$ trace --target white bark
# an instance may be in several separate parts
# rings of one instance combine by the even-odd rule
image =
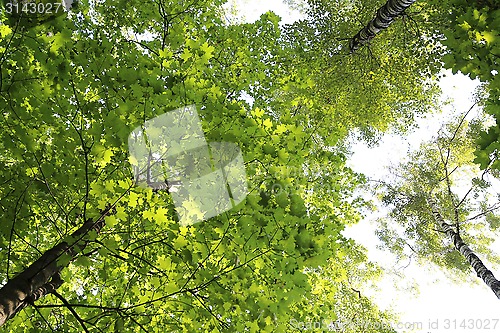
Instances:
[[[403,13],[404,11],[417,0],[388,0],[386,4],[378,9],[376,16],[362,29],[351,39],[349,44],[350,52],[353,53],[362,46],[367,43],[377,35],[381,30],[385,29],[393,22],[395,18]]]
[[[432,198],[428,198],[427,201],[431,209],[437,223],[441,229],[453,242],[455,249],[462,254],[476,272],[478,277],[482,279],[487,286],[493,291],[496,296],[500,299],[500,281],[497,280],[493,274],[484,264],[479,258],[468,246],[462,239],[459,233],[453,226],[445,222],[435,202]]]

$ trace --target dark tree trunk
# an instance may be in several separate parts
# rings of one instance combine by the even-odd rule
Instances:
[[[350,52],[353,53],[362,46],[367,43],[376,36],[377,33],[386,28],[392,23],[395,18],[403,13],[403,11],[417,0],[388,0],[386,4],[378,9],[376,16],[362,29],[351,39],[349,44]]]
[[[462,239],[459,233],[452,225],[446,223],[439,211],[436,204],[432,198],[427,200],[427,201],[437,222],[442,230],[453,242],[455,249],[461,253],[466,259],[475,271],[478,277],[482,279],[487,286],[493,291],[496,296],[500,299],[500,281],[497,280],[493,274],[467,245]]]
[[[83,238],[90,230],[100,231],[104,224],[104,217],[110,213],[108,208],[96,222],[90,219],[88,220],[65,241],[60,243],[48,250],[37,260],[27,268],[5,284],[0,290],[0,326],[13,317],[20,311],[42,297],[54,291],[61,286],[63,282],[60,277],[60,272],[65,266],[61,263],[60,259],[62,255],[68,255],[70,258],[66,261],[66,265],[80,253],[81,253],[89,241]]]

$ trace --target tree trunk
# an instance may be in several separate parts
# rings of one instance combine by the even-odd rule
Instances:
[[[455,230],[450,224],[446,223],[439,211],[435,202],[431,197],[427,201],[437,222],[441,228],[453,242],[455,249],[459,251],[466,259],[470,264],[477,274],[493,292],[500,300],[500,281],[497,280],[493,274],[467,245],[462,239],[458,231]]]
[[[8,281],[0,290],[0,326],[13,317],[20,311],[38,299],[52,292],[62,285],[63,282],[60,277],[60,271],[84,249],[89,241],[82,238],[90,231],[94,230],[99,233],[104,224],[104,217],[109,214],[110,210],[108,208],[96,222],[90,219],[88,220],[65,241],[60,243],[48,250],[37,260],[26,269],[13,278]],[[69,260],[64,265],[59,260],[63,254],[70,256]]]
[[[349,44],[350,52],[353,53],[362,46],[367,43],[376,36],[376,34],[390,25],[397,16],[401,15],[401,13],[417,0],[388,0],[385,5],[379,8],[375,17],[351,39]]]

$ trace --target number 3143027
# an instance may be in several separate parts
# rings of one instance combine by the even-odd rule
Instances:
[[[36,2],[35,0],[29,1],[19,1],[13,0],[5,3],[5,11],[10,14],[18,14],[22,13],[33,14],[53,14],[61,12],[65,7],[62,1],[58,2],[46,2],[48,3],[40,2]]]
[[[499,319],[466,319],[460,320],[452,319],[454,320],[446,319],[444,321],[444,329],[464,329],[487,330],[495,330],[497,327],[498,322],[499,324]]]

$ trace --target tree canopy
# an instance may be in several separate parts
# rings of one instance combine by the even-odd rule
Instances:
[[[361,220],[360,208],[367,204],[355,192],[366,179],[349,168],[347,138],[357,130],[361,139],[374,143],[381,133],[391,130],[404,134],[414,123],[414,117],[429,111],[437,104],[435,82],[442,64],[453,66],[450,56],[460,51],[443,49],[446,25],[429,19],[442,15],[435,1],[420,1],[396,18],[391,27],[351,54],[348,41],[373,18],[382,1],[309,0],[305,19],[280,27],[280,17],[269,11],[253,23],[230,24],[224,17],[223,1],[168,1],[81,0],[67,12],[46,16],[15,16],[4,7],[0,15],[0,165],[0,282],[0,322],[6,332],[198,332],[284,332],[293,329],[320,329],[342,324],[346,332],[358,332],[360,325],[352,325],[355,316],[366,324],[363,332],[396,332],[390,325],[393,315],[382,311],[361,291],[365,280],[375,281],[382,271],[367,259],[363,248],[341,234],[344,228]],[[128,146],[129,133],[149,120],[185,105],[196,105],[206,140],[234,142],[242,149],[249,192],[245,200],[232,210],[194,225],[180,225],[169,191],[136,186]],[[479,27],[470,48],[491,47],[491,61],[496,61],[493,26],[498,20],[498,7],[477,8]],[[484,150],[490,159],[494,145],[483,143],[494,137],[494,129],[484,135],[477,161],[484,163]],[[485,72],[497,62],[487,63],[479,75],[491,85],[490,101],[494,100],[495,74]],[[186,201],[185,209],[197,215],[197,206]]]

